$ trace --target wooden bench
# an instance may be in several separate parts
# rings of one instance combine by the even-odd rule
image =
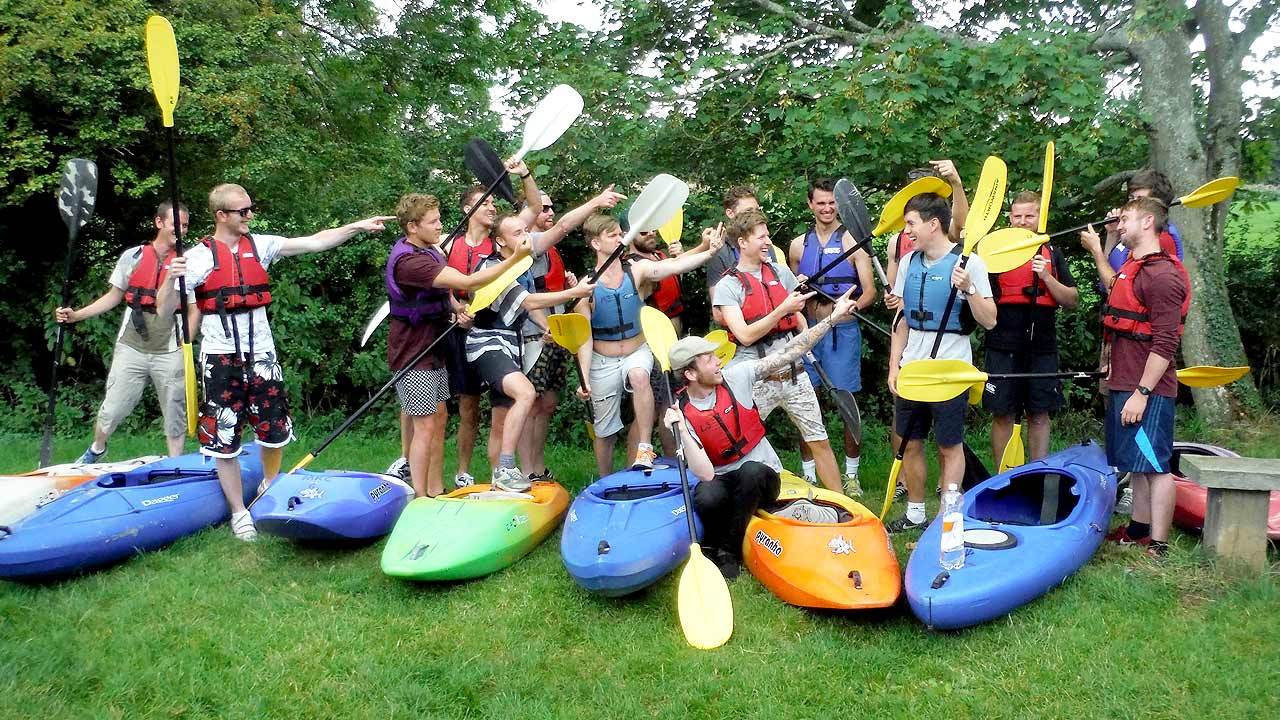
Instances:
[[[1254,572],[1264,572],[1267,566],[1267,528],[1270,491],[1280,490],[1280,459],[1235,458],[1185,455],[1181,458],[1180,469],[1185,476],[1207,488],[1207,504],[1203,535],[1203,545],[1208,552],[1220,560]]]

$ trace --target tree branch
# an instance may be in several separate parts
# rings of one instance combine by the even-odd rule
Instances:
[[[699,94],[730,81],[744,76],[788,50],[818,41],[832,38],[824,34],[814,34],[791,40],[763,54],[750,59],[745,65],[720,75],[714,78],[694,94]]]
[[[1122,26],[1112,28],[1098,34],[1090,45],[1091,50],[1099,52],[1119,52],[1133,56],[1133,48]]]
[[[770,0],[751,0],[751,2],[761,9],[784,18],[791,22],[796,27],[818,35],[823,35],[833,39],[839,39],[851,45],[859,45],[871,40],[866,36],[873,33],[874,29],[852,18],[848,21],[859,31],[855,32],[837,29],[805,17],[793,10]]]
[[[1273,17],[1280,8],[1280,0],[1261,0],[1243,18],[1244,27],[1242,31],[1234,34],[1236,65],[1243,63],[1243,59],[1249,55],[1251,44],[1264,32],[1270,27]]]
[[[1105,178],[1079,196],[1054,201],[1055,208],[1064,210],[1073,208],[1083,203],[1086,198],[1095,196],[1127,180],[1136,174],[1137,170],[1130,169],[1115,173]]]

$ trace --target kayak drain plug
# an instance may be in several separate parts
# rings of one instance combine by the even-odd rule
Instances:
[[[601,540],[598,545],[597,551],[599,555],[605,555],[609,553],[611,549],[610,544],[605,540]]]
[[[948,581],[950,576],[949,572],[944,570],[935,577],[931,585],[931,589],[939,589]]]
[[[296,496],[294,496],[289,499],[287,506],[288,510],[293,510],[298,505],[302,502],[300,498]]]

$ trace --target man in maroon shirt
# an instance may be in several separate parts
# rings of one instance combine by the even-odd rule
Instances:
[[[1106,434],[1107,459],[1121,472],[1129,472],[1133,493],[1132,521],[1108,536],[1118,543],[1147,545],[1147,554],[1155,558],[1165,555],[1175,500],[1174,482],[1170,471],[1177,386],[1174,358],[1178,349],[1191,294],[1189,278],[1180,261],[1161,250],[1159,235],[1167,225],[1166,205],[1154,198],[1139,196],[1121,208],[1119,226],[1122,241],[1130,250],[1129,258],[1114,277],[1103,313],[1104,337],[1109,348],[1108,403]]]

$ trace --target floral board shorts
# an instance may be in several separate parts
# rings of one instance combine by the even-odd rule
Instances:
[[[197,434],[204,456],[232,458],[240,454],[242,432],[246,423],[253,428],[259,446],[271,448],[283,447],[293,440],[292,421],[289,415],[281,367],[274,352],[255,353],[252,364],[234,354],[201,355],[200,360],[203,370],[204,400],[201,405]]]

